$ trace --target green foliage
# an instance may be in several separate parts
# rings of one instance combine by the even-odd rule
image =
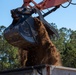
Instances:
[[[76,31],[74,31],[70,29],[64,28],[62,28],[58,30],[60,36],[59,39],[55,40],[53,40],[54,43],[58,50],[60,51],[63,65],[64,66],[76,68],[76,63],[75,65],[76,61]]]
[[[19,66],[18,53],[18,52],[17,48],[16,48],[12,46],[5,40],[3,36],[3,32],[5,28],[4,26],[0,26],[0,70],[3,70],[17,68]]]

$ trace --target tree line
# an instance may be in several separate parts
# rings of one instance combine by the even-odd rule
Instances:
[[[58,27],[54,24],[56,29],[57,29],[59,34],[59,38],[55,38],[53,39],[51,38],[52,41],[60,52],[63,66],[67,67],[71,67],[76,68],[76,63],[75,65],[76,61],[76,31],[69,29],[63,27],[59,29],[56,28]],[[0,27],[0,72],[1,70],[12,69],[20,67],[19,59],[18,50],[18,49],[10,45],[5,39],[3,35],[3,32],[6,27],[2,25]]]

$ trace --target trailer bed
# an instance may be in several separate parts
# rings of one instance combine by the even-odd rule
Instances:
[[[59,66],[47,65],[37,65],[39,66],[34,66],[23,68],[16,69],[12,70],[2,71],[1,70],[0,75],[76,75],[76,69],[72,68],[64,67]]]

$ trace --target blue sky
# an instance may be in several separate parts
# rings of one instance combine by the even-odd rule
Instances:
[[[76,6],[75,5],[71,5],[67,8],[62,8],[61,6],[58,10],[44,18],[50,23],[52,23],[53,22],[54,24],[55,22],[58,28],[65,27],[69,29],[70,27],[72,30],[76,30]],[[3,25],[7,27],[8,26],[11,24],[12,20],[10,12],[10,10],[14,9],[21,6],[23,4],[23,0],[0,0],[0,9],[1,7],[0,12],[0,25]],[[76,3],[76,0],[74,0],[72,1]],[[40,0],[34,0],[38,2]]]

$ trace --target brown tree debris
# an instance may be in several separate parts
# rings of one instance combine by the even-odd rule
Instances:
[[[26,50],[21,50],[20,53],[21,51],[20,56],[21,60],[20,58],[21,66],[26,66],[24,65],[29,66],[31,66],[44,64],[48,64],[52,65],[61,66],[62,65],[61,61],[60,54],[57,50],[55,46],[50,39],[47,30],[46,32],[46,28],[45,28],[43,23],[37,18],[34,18],[35,22],[35,26],[36,30],[38,33],[37,39],[38,43],[39,44],[35,46],[37,47],[30,47],[29,51],[28,49],[27,51],[29,52],[26,52]]]

